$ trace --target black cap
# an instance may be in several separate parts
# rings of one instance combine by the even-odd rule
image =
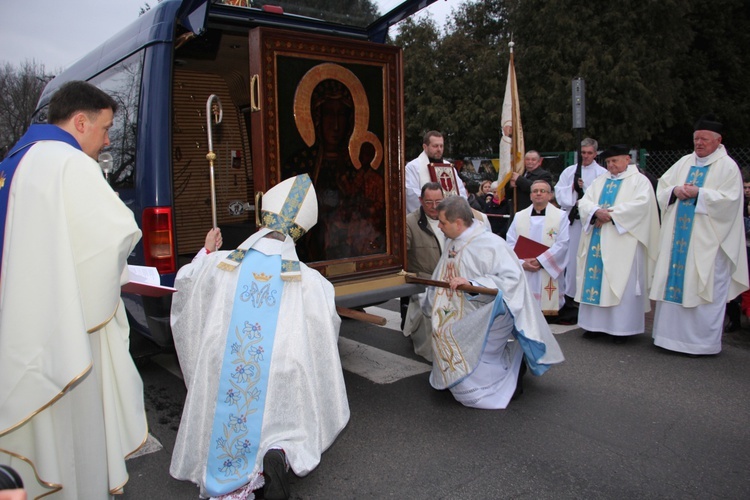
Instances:
[[[611,146],[604,151],[601,155],[601,159],[605,160],[610,157],[624,155],[630,156],[630,149],[628,145],[624,144],[617,144]]]
[[[5,465],[0,465],[0,490],[6,490],[19,489],[23,488],[23,483],[20,477],[16,471],[10,467]]]
[[[694,125],[694,131],[702,130],[706,130],[714,132],[720,134],[722,133],[723,125],[714,114],[705,114],[698,119]]]

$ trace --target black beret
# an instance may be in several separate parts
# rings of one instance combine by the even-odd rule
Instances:
[[[694,131],[702,130],[706,130],[714,132],[721,134],[723,127],[723,123],[719,122],[717,117],[712,114],[707,114],[702,116],[698,119],[694,125]]]
[[[607,149],[601,154],[601,159],[605,160],[610,157],[624,155],[630,156],[630,149],[628,145],[622,144],[617,144],[611,146]]]

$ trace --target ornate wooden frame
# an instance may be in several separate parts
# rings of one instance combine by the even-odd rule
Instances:
[[[306,262],[332,281],[340,281],[398,272],[404,267],[406,249],[403,207],[404,166],[403,151],[403,120],[402,56],[400,48],[366,42],[266,28],[257,28],[250,31],[251,122],[253,177],[256,191],[264,191],[295,173],[290,167],[295,152],[313,146],[316,131],[311,112],[311,97],[317,84],[325,80],[337,80],[349,90],[353,104],[353,122],[348,142],[348,164],[359,171],[371,170],[383,176],[382,196],[385,224],[385,245],[380,244],[372,255],[353,254]],[[361,165],[360,153],[365,142],[371,144],[374,150],[369,165]],[[325,174],[335,179],[338,173],[328,169]],[[353,196],[365,195],[355,190]],[[360,175],[348,169],[349,175]]]

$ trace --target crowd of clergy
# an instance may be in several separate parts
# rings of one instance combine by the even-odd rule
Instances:
[[[449,390],[458,402],[470,408],[503,409],[523,392],[523,374],[541,375],[565,359],[545,316],[555,316],[571,297],[579,304],[578,323],[590,334],[607,334],[619,339],[645,332],[644,315],[656,300],[653,336],[656,346],[694,356],[720,353],[725,303],[749,288],[741,173],[721,143],[722,124],[708,115],[695,124],[694,152],[680,159],[653,185],[630,160],[629,147],[614,145],[601,154],[606,169],[596,163],[597,142],[587,138],[582,144],[582,164],[567,167],[554,189],[537,152],[528,152],[527,172],[513,176],[510,184],[529,198],[500,237],[486,214],[472,207],[456,169],[443,159],[443,135],[433,130],[424,136],[423,153],[405,166],[408,270],[430,281],[424,292],[408,299],[403,330],[413,339],[416,352],[432,362],[429,384],[435,389]],[[142,382],[128,351],[128,323],[119,289],[127,279],[126,261],[141,236],[133,215],[102,177],[95,159],[108,142],[118,102],[87,82],[68,82],[51,99],[48,124],[33,125],[0,165],[0,272],[0,466],[0,472],[27,488],[31,497],[105,498],[122,493],[128,477],[124,459],[146,443],[147,428]],[[312,179],[306,173],[279,182],[261,198],[261,227],[237,248],[221,251],[221,231],[211,228],[197,257],[177,272],[170,322],[187,395],[170,467],[171,476],[196,483],[201,497],[232,499],[282,499],[290,497],[289,473],[306,476],[347,424],[350,414],[337,342],[341,323],[330,281],[300,261],[294,244],[318,222],[318,203]],[[27,314],[30,302],[54,316]]]

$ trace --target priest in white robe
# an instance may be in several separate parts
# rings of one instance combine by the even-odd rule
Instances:
[[[693,137],[694,152],[680,159],[660,178],[657,190],[658,201],[662,209],[661,242],[651,298],[657,301],[654,322],[653,335],[655,346],[692,355],[709,355],[720,353],[725,306],[726,302],[748,289],[748,275],[743,217],[743,186],[740,171],[721,143],[722,124],[712,116],[704,116],[696,123]]]
[[[415,159],[407,163],[405,170],[406,214],[412,213],[420,207],[419,199],[422,186],[429,182],[438,182],[443,188],[447,195],[455,193],[467,199],[468,195],[464,184],[455,168],[450,169],[450,175],[443,179],[433,179],[430,174],[429,163],[446,163],[443,158],[444,140],[442,133],[433,130],[426,133],[423,139],[423,152]]]
[[[577,250],[581,237],[583,227],[578,213],[578,201],[597,177],[606,174],[607,170],[596,162],[598,142],[591,138],[585,138],[581,143],[581,160],[582,165],[580,178],[576,179],[577,164],[568,166],[561,174],[555,186],[555,198],[561,209],[565,211],[570,223],[569,234],[569,251],[567,257],[565,280],[565,294],[573,299],[576,295]]]
[[[106,182],[95,159],[109,142],[108,132],[118,105],[110,96],[88,83],[76,81],[63,85],[50,100],[48,125],[32,125],[0,165],[0,234],[2,257],[0,280],[0,463],[14,467],[21,475],[29,498],[102,499],[121,493],[128,479],[125,458],[146,442],[147,430],[142,381],[129,352],[129,325],[120,296],[120,285],[127,282],[126,259],[142,235],[131,212]]]
[[[565,212],[550,204],[552,193],[551,185],[545,180],[535,180],[530,187],[531,205],[516,214],[506,236],[506,241],[511,248],[516,248],[518,237],[522,236],[548,247],[545,251],[534,258],[518,258],[524,270],[527,282],[530,289],[545,315],[555,316],[565,303],[564,290],[560,288],[567,258],[570,225]]]
[[[656,201],[650,181],[630,161],[629,147],[616,144],[601,155],[606,160],[608,175],[597,177],[578,204],[584,232],[578,249],[577,292],[576,299],[580,304],[578,319],[579,326],[591,333],[602,332],[612,335],[619,344],[628,336],[645,332],[645,313],[650,311],[649,291],[658,249],[659,222]]]
[[[289,486],[284,461],[298,477],[306,475],[317,466],[323,453],[333,442],[349,420],[349,409],[337,344],[340,320],[335,310],[333,286],[321,275],[298,260],[293,243],[317,222],[317,198],[307,173],[286,180],[269,190],[262,199],[262,228],[231,252],[211,252],[179,270],[175,285],[178,291],[173,298],[171,323],[177,352],[188,391],[170,469],[171,476],[199,484],[201,495],[217,497],[230,494],[235,498],[253,498],[252,491],[264,487],[264,498],[288,498]]]
[[[534,375],[541,375],[552,365],[563,361],[564,357],[528,287],[520,264],[505,241],[475,222],[468,201],[455,195],[446,199],[438,206],[440,226],[446,237],[445,248],[432,278],[450,284],[449,288],[429,287],[423,307],[426,314],[431,314],[433,325],[433,365],[429,381],[434,389],[450,389],[456,400],[466,406],[484,409],[505,409],[513,396],[522,393],[520,381],[525,365]],[[458,289],[467,284],[495,290],[497,295],[469,293]]]

